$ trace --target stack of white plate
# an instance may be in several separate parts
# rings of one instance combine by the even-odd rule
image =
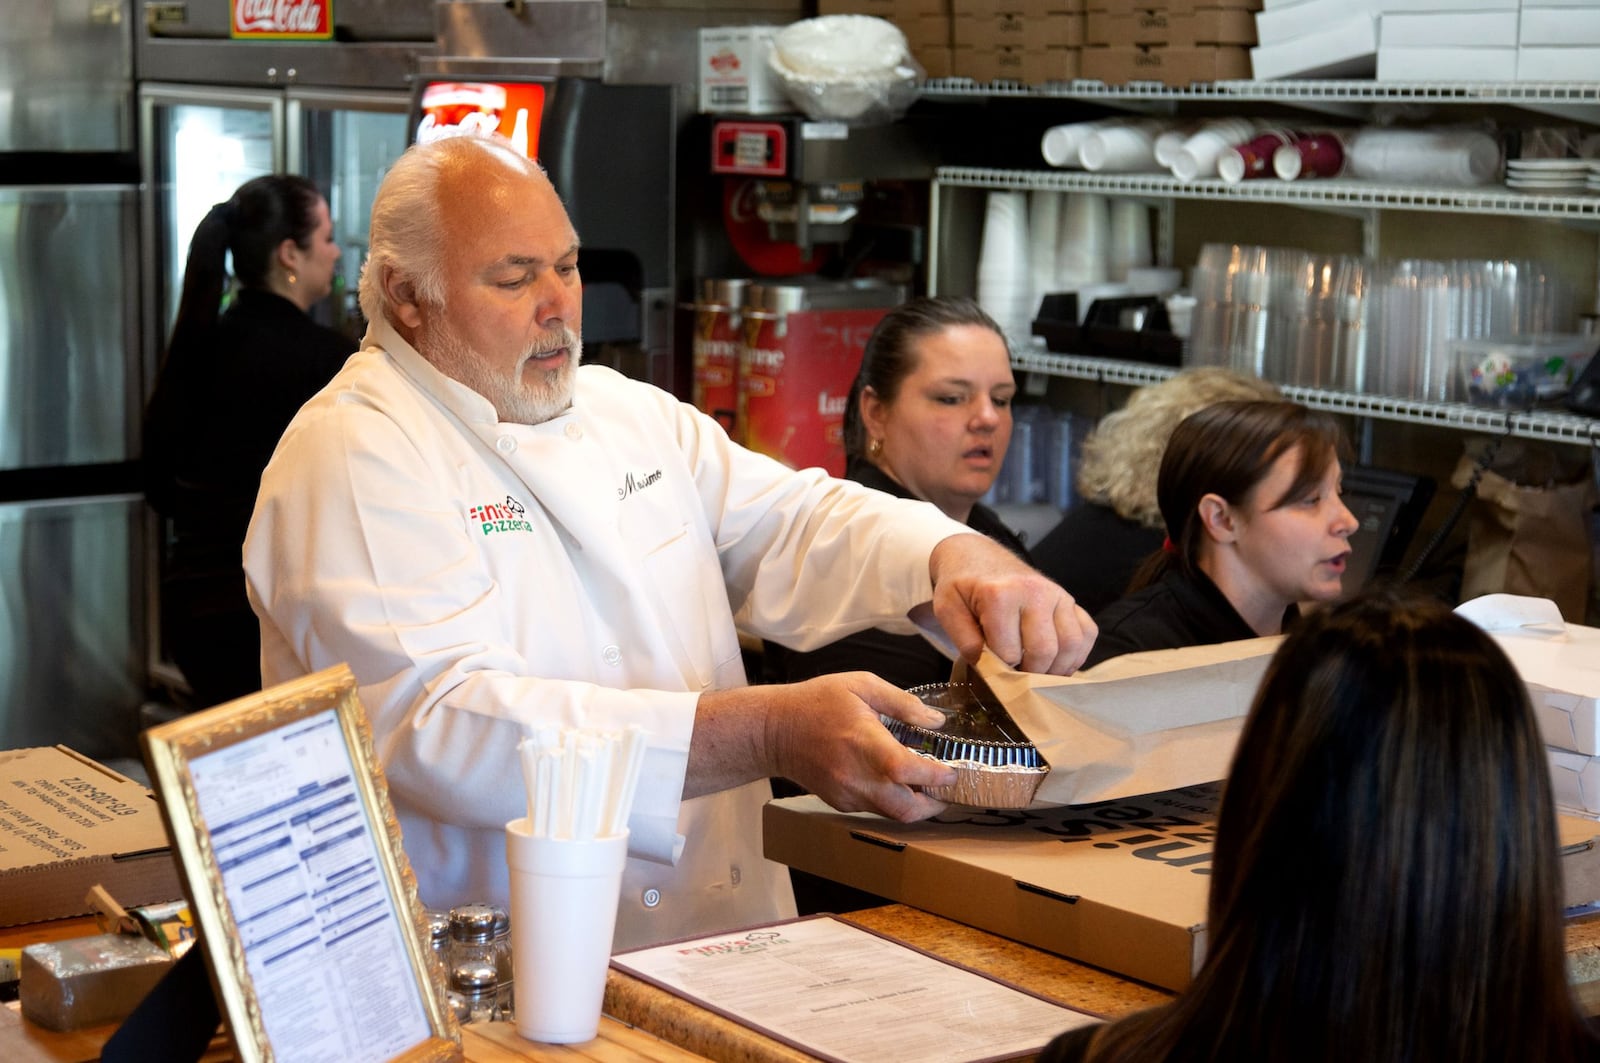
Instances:
[[[1586,189],[1590,192],[1600,192],[1600,161],[1594,160],[1589,160],[1589,171],[1586,178]]]
[[[1590,169],[1590,159],[1523,159],[1506,161],[1506,185],[1511,189],[1533,193],[1558,194],[1586,191]]]

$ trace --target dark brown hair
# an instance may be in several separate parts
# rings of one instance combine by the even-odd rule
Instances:
[[[1380,589],[1308,615],[1276,652],[1250,711],[1229,773],[1218,823],[1209,900],[1207,957],[1195,981],[1174,1003],[1105,1029],[1089,1058],[1097,1062],[1292,1060],[1296,1063],[1503,1063],[1510,1060],[1568,1061],[1594,1050],[1568,985],[1563,942],[1561,873],[1546,755],[1523,683],[1494,640],[1438,602]]]
[[[850,390],[843,422],[844,447],[847,457],[864,459],[867,440],[860,410],[861,395],[870,386],[882,402],[892,405],[902,383],[917,367],[916,342],[924,337],[937,334],[948,328],[973,324],[991,330],[1005,342],[1004,330],[973,300],[962,297],[917,297],[891,310],[879,321],[865,344],[861,365]]]
[[[285,238],[307,251],[318,222],[316,207],[323,198],[314,183],[297,175],[279,175],[258,177],[240,186],[226,202],[215,204],[196,227],[188,250],[179,305],[168,350],[199,343],[217,320],[227,284],[227,256],[231,252],[233,273],[243,288],[266,288],[275,252]]]
[[[1267,500],[1266,509],[1275,509],[1293,500],[1321,481],[1331,464],[1339,460],[1345,448],[1342,432],[1331,415],[1292,402],[1268,400],[1218,402],[1189,415],[1175,427],[1163,453],[1157,479],[1157,500],[1172,548],[1151,556],[1134,576],[1129,592],[1156,582],[1173,565],[1191,575],[1198,571],[1199,549],[1205,535],[1198,504],[1206,494],[1216,494],[1234,506],[1244,506],[1280,456],[1297,449],[1301,460],[1293,482],[1282,498]]]

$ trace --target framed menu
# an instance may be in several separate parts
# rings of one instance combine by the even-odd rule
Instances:
[[[422,909],[350,670],[342,665],[149,729],[140,737],[206,957],[217,1002],[242,1063],[291,1058],[299,1063],[362,1063],[460,1060],[460,1035],[430,953]]]

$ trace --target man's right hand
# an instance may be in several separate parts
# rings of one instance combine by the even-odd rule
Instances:
[[[690,748],[686,798],[772,776],[788,778],[843,812],[871,811],[906,823],[927,818],[943,810],[946,805],[920,792],[922,787],[954,784],[956,770],[905,748],[878,720],[879,713],[933,728],[943,723],[943,714],[871,673],[853,672],[818,677],[801,683],[750,687],[702,694]]]

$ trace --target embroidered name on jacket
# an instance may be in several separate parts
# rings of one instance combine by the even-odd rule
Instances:
[[[619,501],[627,498],[632,494],[654,484],[660,480],[663,474],[662,469],[658,469],[637,476],[631,472],[626,474],[624,482],[617,490],[617,496]]]
[[[533,532],[533,526],[525,519],[526,507],[513,497],[508,495],[502,503],[489,503],[472,507],[468,512],[469,519],[479,525],[484,535],[514,531]]]

